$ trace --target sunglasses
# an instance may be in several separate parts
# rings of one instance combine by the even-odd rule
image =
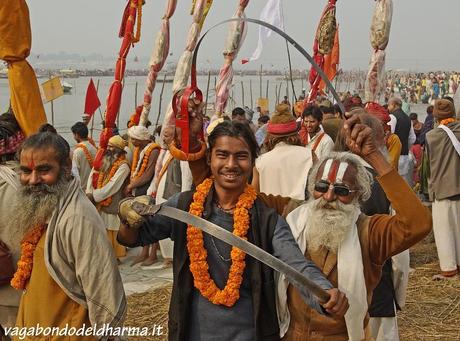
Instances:
[[[339,196],[347,196],[354,192],[356,192],[359,190],[352,190],[347,186],[343,184],[330,184],[329,182],[325,181],[318,181],[315,185],[314,190],[321,193],[327,193],[330,188],[332,185],[335,194]]]

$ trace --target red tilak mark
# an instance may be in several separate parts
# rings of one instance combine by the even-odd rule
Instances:
[[[334,160],[331,166],[331,168],[328,175],[328,180],[330,184],[334,184],[335,183],[338,170],[339,166],[340,166],[340,162],[338,160]]]
[[[33,158],[29,164],[28,163],[28,167],[31,171],[32,170],[36,167],[35,166]]]

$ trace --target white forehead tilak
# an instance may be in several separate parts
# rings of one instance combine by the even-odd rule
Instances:
[[[333,161],[332,159],[328,159],[325,164],[324,168],[323,169],[323,173],[321,179],[327,181],[328,179],[329,172],[330,172]]]
[[[345,173],[349,166],[349,164],[345,162],[341,162],[338,169],[336,178],[335,183],[343,183],[343,178]]]

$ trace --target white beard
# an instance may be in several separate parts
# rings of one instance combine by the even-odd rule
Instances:
[[[353,227],[354,210],[359,209],[359,203],[355,201],[349,204],[344,204],[337,200],[333,202],[327,202],[322,198],[310,201],[311,208],[307,223],[307,231],[306,233],[308,249],[314,252],[318,251],[322,247],[326,248],[337,255],[339,246],[343,241],[348,231]]]
[[[118,156],[114,154],[108,154],[108,153],[103,157],[101,171],[104,173],[108,173],[110,170],[113,164],[116,160]]]

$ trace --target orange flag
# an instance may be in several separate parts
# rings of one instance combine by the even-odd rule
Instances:
[[[36,132],[41,125],[47,121],[45,112],[40,94],[39,87],[34,71],[26,59],[30,54],[31,42],[31,34],[28,8],[25,0],[18,0],[14,1],[0,1],[0,59],[5,60],[8,64],[8,73],[11,103],[14,114],[22,130],[26,136],[30,135]]]
[[[334,79],[337,73],[338,66],[340,62],[340,55],[339,32],[339,26],[338,26],[335,34],[334,43],[332,50],[330,54],[324,56],[324,72],[330,81]],[[321,81],[319,89],[322,93],[325,86],[324,81]]]

